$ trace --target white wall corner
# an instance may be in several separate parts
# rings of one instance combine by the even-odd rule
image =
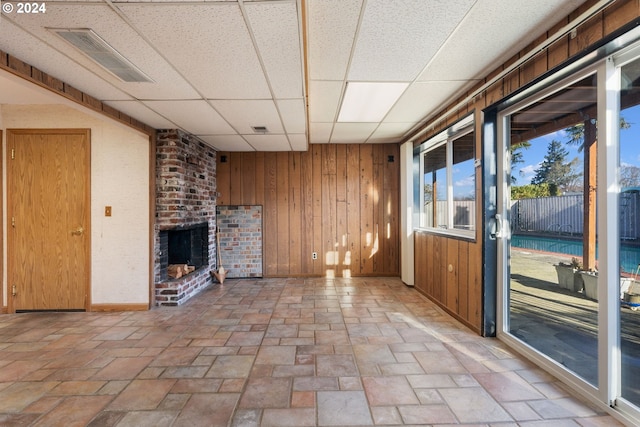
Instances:
[[[407,286],[414,286],[414,249],[413,226],[413,144],[410,140],[402,145],[400,151],[400,174],[401,172],[400,187],[401,229],[401,279]]]

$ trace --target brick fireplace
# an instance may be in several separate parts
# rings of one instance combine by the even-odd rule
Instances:
[[[161,130],[157,132],[156,151],[156,206],[154,279],[155,287],[155,304],[161,306],[176,306],[183,303],[212,282],[210,271],[215,269],[216,183],[215,177],[216,167],[216,152],[197,138],[178,130]],[[191,265],[195,267],[194,271],[174,280],[168,276],[167,268],[171,263]]]

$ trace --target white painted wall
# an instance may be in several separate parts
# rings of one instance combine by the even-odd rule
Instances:
[[[401,230],[401,280],[407,285],[414,286],[414,247],[413,224],[413,142],[406,142],[400,148],[400,188]]]
[[[149,140],[148,136],[113,121],[82,112],[69,106],[57,105],[0,105],[0,122],[3,133],[2,148],[6,153],[6,129],[15,128],[91,128],[91,304],[147,304],[149,300],[150,273],[149,192]],[[3,290],[3,306],[7,305],[6,267]],[[112,217],[104,217],[105,206],[112,206]],[[6,194],[6,172],[2,179]],[[5,237],[7,221],[4,217]],[[6,196],[3,205],[6,213]],[[7,254],[5,241],[5,263]]]

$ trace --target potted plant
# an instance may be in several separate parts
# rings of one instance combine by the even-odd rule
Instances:
[[[558,285],[563,288],[576,292],[582,291],[583,283],[582,277],[579,273],[582,269],[582,265],[578,258],[573,257],[570,264],[561,262],[554,266],[556,270],[558,279]]]
[[[584,285],[584,294],[586,297],[598,301],[598,277],[597,270],[582,270],[580,272]]]

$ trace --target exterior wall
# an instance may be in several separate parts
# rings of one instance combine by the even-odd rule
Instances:
[[[150,166],[149,151],[150,142],[148,136],[124,126],[94,117],[62,105],[2,105],[0,110],[1,122],[4,128],[91,128],[91,303],[105,308],[111,305],[140,307],[149,305],[149,267],[150,217],[149,182]],[[104,217],[104,206],[112,206],[112,217]],[[6,307],[6,272],[3,281],[4,298],[3,303]],[[3,140],[3,153],[7,143]],[[4,209],[6,213],[6,201],[3,201]]]
[[[416,232],[414,237],[415,251],[415,285],[417,289],[474,330],[484,335],[482,321],[482,232],[478,233],[474,243],[426,232]],[[453,109],[471,94],[476,92],[476,87],[454,100],[430,121],[425,124],[419,139],[414,140],[415,146],[450,125],[472,110],[479,112],[486,107],[497,102],[578,54],[624,26],[640,16],[640,2],[636,0],[616,2],[580,26],[577,30],[575,37],[566,36],[557,41],[474,97],[464,106]],[[477,86],[482,86],[524,55],[536,45],[542,42],[594,5],[596,1],[590,0],[570,15],[562,19],[547,32],[542,34],[534,44],[487,75]],[[481,158],[482,114],[476,114],[476,158]],[[480,171],[476,168],[476,183],[482,183]],[[478,187],[476,200],[481,203],[482,188]],[[482,225],[479,211],[477,224]]]
[[[399,173],[400,169],[399,144],[327,145],[312,144],[308,152],[282,152],[218,153],[217,185],[219,205],[262,205],[264,234],[263,266],[264,276],[320,276],[333,277],[399,275]],[[317,252],[318,260],[312,260],[312,252]]]
[[[197,138],[180,130],[163,130],[157,132],[156,151],[156,211],[154,265],[155,303],[159,305],[175,306],[183,303],[212,282],[210,271],[214,268],[216,256],[215,247],[215,230],[216,152]],[[193,226],[208,221],[209,245],[209,262],[201,268],[179,279],[167,280],[166,271],[161,271],[160,231],[181,227]]]

